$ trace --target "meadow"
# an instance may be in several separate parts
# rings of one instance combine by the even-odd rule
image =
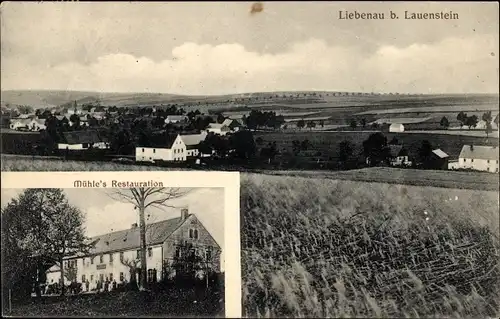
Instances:
[[[345,172],[315,172],[306,177],[297,176],[275,176],[267,174],[242,173],[240,194],[243,309],[246,317],[413,317],[437,318],[458,317],[494,317],[499,315],[500,283],[499,203],[497,191],[458,189],[459,180],[481,180],[475,173],[396,170],[380,168]],[[102,163],[19,159],[13,156],[2,156],[2,170],[24,171],[51,170],[69,171],[134,170],[166,170],[159,167]],[[367,176],[375,180],[390,174],[397,177],[392,183],[344,180]],[[434,181],[423,185],[400,185],[420,175],[421,180],[425,180],[425,174],[434,174]],[[448,176],[450,183],[447,188],[429,186]],[[306,176],[307,172],[280,172],[284,175],[299,174]],[[31,305],[23,311],[36,311],[36,305]],[[58,315],[53,310],[49,310],[49,315]],[[94,315],[104,313],[90,310]]]
[[[254,138],[262,137],[265,146],[268,142],[276,142],[279,150],[291,152],[292,148],[292,141],[296,140],[301,141],[308,139],[311,144],[310,150],[316,151],[322,153],[317,157],[325,159],[338,157],[339,145],[344,140],[350,141],[355,147],[354,155],[357,156],[362,153],[362,142],[368,138],[368,136],[376,131],[329,131],[325,132],[321,131],[309,131],[309,129],[304,129],[300,131],[286,132],[254,132]],[[407,133],[393,133],[383,132],[389,143],[394,137],[408,149],[411,155],[417,154],[423,140],[428,140],[434,148],[440,148],[450,156],[450,160],[457,160],[463,145],[484,145],[497,146],[499,139],[491,137],[487,138],[485,134],[482,136],[471,136],[457,135],[442,133],[425,134]]]
[[[494,317],[499,315],[500,282],[498,224],[498,192],[492,192],[398,185],[252,174],[246,174],[241,177],[241,216],[243,303],[246,317],[369,317],[374,318],[387,317],[438,318],[461,317]]]

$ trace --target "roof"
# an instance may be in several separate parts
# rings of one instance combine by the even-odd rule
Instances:
[[[232,119],[225,119],[222,124],[223,125],[224,125],[228,126],[232,124],[234,120]]]
[[[464,145],[460,153],[459,158],[485,159],[486,160],[498,160],[499,156],[498,147],[492,146],[484,146],[468,145]]]
[[[180,135],[182,140],[186,146],[193,146],[197,145],[201,142],[204,141],[207,135],[202,133],[200,134]]]
[[[26,124],[26,125],[30,123],[31,121],[31,119],[27,118],[14,118],[10,119],[10,122],[13,123],[18,122],[22,124]]]
[[[56,116],[57,120],[61,121],[62,120],[67,117],[63,115],[56,115],[55,118]]]
[[[391,156],[395,157],[400,156],[407,156],[408,154],[407,150],[401,145],[388,145],[389,148]]]
[[[87,130],[83,131],[79,131],[63,132],[64,139],[65,139],[68,144],[75,144],[92,143],[103,142],[106,140],[101,136],[99,135],[97,131],[93,130]]]
[[[97,236],[91,238],[91,242],[95,242],[95,245],[90,254],[100,254],[115,251],[128,250],[140,247],[140,227],[130,228],[131,229],[122,230]],[[147,225],[146,232],[146,245],[152,245],[159,244],[164,242],[182,223],[181,217],[161,221]]]
[[[148,144],[146,145],[138,145],[137,148],[142,148],[140,147],[148,148],[146,147],[165,148],[170,149],[178,135],[176,134],[171,134],[165,131],[160,134],[152,134],[148,140]]]
[[[392,127],[399,126],[400,127],[404,125],[400,123],[393,123],[389,126]]]
[[[187,116],[183,115],[168,115],[166,118],[166,120],[175,121],[182,121],[187,119]]]
[[[440,149],[436,149],[431,152],[433,153],[439,157],[442,158],[450,157],[445,152]]]
[[[210,123],[207,127],[208,129],[212,128],[210,129],[219,129],[223,130],[225,128],[227,130],[229,130],[228,126],[222,123],[221,124],[217,123]]]

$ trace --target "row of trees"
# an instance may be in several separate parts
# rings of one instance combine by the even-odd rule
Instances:
[[[276,115],[275,111],[264,112],[257,110],[252,110],[248,115],[243,117],[243,123],[250,129],[257,129],[265,127],[274,129],[279,128],[285,123],[284,117],[281,115]]]

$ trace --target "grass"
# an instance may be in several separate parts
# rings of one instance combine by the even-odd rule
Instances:
[[[263,146],[270,142],[276,141],[278,149],[281,151],[285,150],[292,151],[292,141],[297,140],[302,141],[307,139],[311,142],[313,150],[321,152],[321,158],[327,158],[331,156],[335,158],[338,156],[339,144],[345,140],[352,142],[355,147],[355,155],[361,153],[362,149],[362,142],[367,139],[372,132],[334,132],[314,132],[304,129],[303,131],[287,132],[258,132],[254,133],[254,138],[261,137],[264,141]],[[449,155],[451,159],[457,159],[463,146],[472,144],[477,145],[485,145],[498,146],[498,138],[491,137],[487,138],[485,132],[483,136],[468,136],[444,134],[387,133],[389,132],[382,132],[389,142],[394,136],[409,149],[410,155],[417,154],[423,140],[429,140],[432,146],[441,149]]]
[[[498,192],[491,192],[343,181],[249,174],[242,176],[241,218],[243,303],[246,316],[255,317],[440,317],[482,317],[498,315],[499,286],[499,253],[498,230],[492,225],[498,225]],[[425,220],[423,211],[428,211],[429,221]],[[457,201],[448,199],[458,195]]]
[[[59,296],[44,296],[40,302],[34,298],[32,302],[21,305],[14,305],[12,311],[9,315],[13,316],[34,317],[52,317],[67,316],[88,317],[110,317],[131,317],[148,316],[152,317],[199,316],[224,317],[224,293],[216,293],[196,292],[192,290],[181,290],[177,289],[166,292],[154,293],[133,291],[125,292],[114,292],[97,294],[89,294],[63,297]]]

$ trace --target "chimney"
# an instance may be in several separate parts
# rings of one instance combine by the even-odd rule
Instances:
[[[181,211],[181,221],[185,221],[188,218],[189,214],[188,208],[182,208]]]
[[[470,146],[470,150],[473,151],[474,149],[472,143]]]
[[[131,226],[131,229],[134,229],[138,227],[138,224],[137,223],[133,223]]]

